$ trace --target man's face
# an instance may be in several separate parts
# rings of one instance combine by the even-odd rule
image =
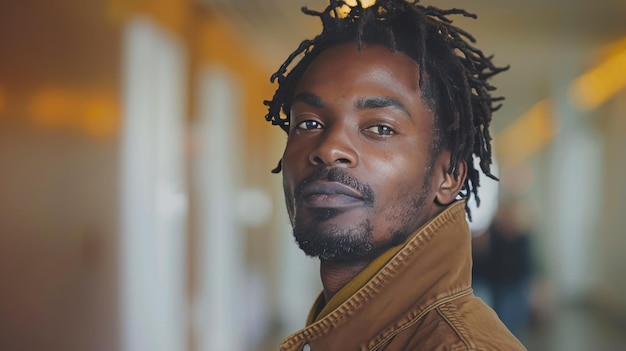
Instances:
[[[310,64],[295,89],[290,116],[290,130],[283,158],[283,183],[288,211],[296,240],[308,255],[335,262],[369,260],[393,245],[397,245],[439,211],[434,201],[439,177],[433,177],[433,170],[447,168],[446,152],[431,156],[431,142],[433,138],[433,114],[422,100],[418,84],[418,65],[404,54],[377,45],[365,46],[360,52],[354,42],[332,47],[324,51]]]

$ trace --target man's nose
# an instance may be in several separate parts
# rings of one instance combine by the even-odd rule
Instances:
[[[358,153],[353,141],[354,137],[350,134],[349,127],[336,125],[330,128],[326,129],[323,135],[317,145],[312,151],[309,156],[309,162],[316,166],[334,166],[355,167],[358,163]]]

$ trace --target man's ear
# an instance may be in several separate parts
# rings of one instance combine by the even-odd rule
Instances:
[[[449,163],[450,158],[447,157],[448,162],[443,163],[445,168],[442,173],[441,183],[440,183],[436,193],[435,201],[441,205],[447,205],[453,202],[457,197],[462,188],[467,176],[467,165],[465,161],[460,162],[457,168],[459,176],[455,177],[454,174],[448,173]]]

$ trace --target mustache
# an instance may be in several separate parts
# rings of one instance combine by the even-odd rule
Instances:
[[[308,184],[315,181],[328,181],[340,183],[354,189],[363,196],[363,201],[368,204],[373,204],[375,199],[374,193],[371,187],[350,174],[342,168],[319,168],[297,184],[294,190],[294,196],[296,199],[300,199],[304,187]]]

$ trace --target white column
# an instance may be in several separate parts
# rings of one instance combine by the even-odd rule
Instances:
[[[549,201],[545,213],[550,224],[546,235],[550,237],[548,257],[552,266],[558,295],[565,300],[575,300],[583,297],[588,293],[591,283],[592,264],[593,260],[591,248],[597,228],[598,210],[601,200],[601,183],[603,166],[601,145],[598,141],[599,136],[588,116],[573,107],[568,100],[566,94],[568,84],[577,70],[572,67],[575,63],[563,64],[555,91],[555,113],[559,126],[559,131],[551,150],[551,169],[549,183]]]
[[[196,349],[200,351],[226,350],[233,351],[243,351],[245,343],[245,312],[243,308],[245,295],[242,289],[245,271],[243,266],[245,262],[242,227],[237,221],[237,199],[241,184],[238,178],[241,172],[239,148],[246,126],[242,124],[241,100],[238,96],[237,86],[227,71],[212,67],[199,76],[198,92],[197,123],[194,130],[194,139],[197,152],[194,162],[194,188],[197,192],[195,196],[197,200],[198,255],[198,289],[195,293],[194,322]]]
[[[184,170],[184,115],[186,59],[182,47],[175,38],[147,18],[137,18],[129,21],[124,33],[124,105],[121,142],[121,209],[120,264],[121,288],[120,292],[122,351],[180,351],[186,349],[187,322],[186,283],[186,234],[187,200]]]

